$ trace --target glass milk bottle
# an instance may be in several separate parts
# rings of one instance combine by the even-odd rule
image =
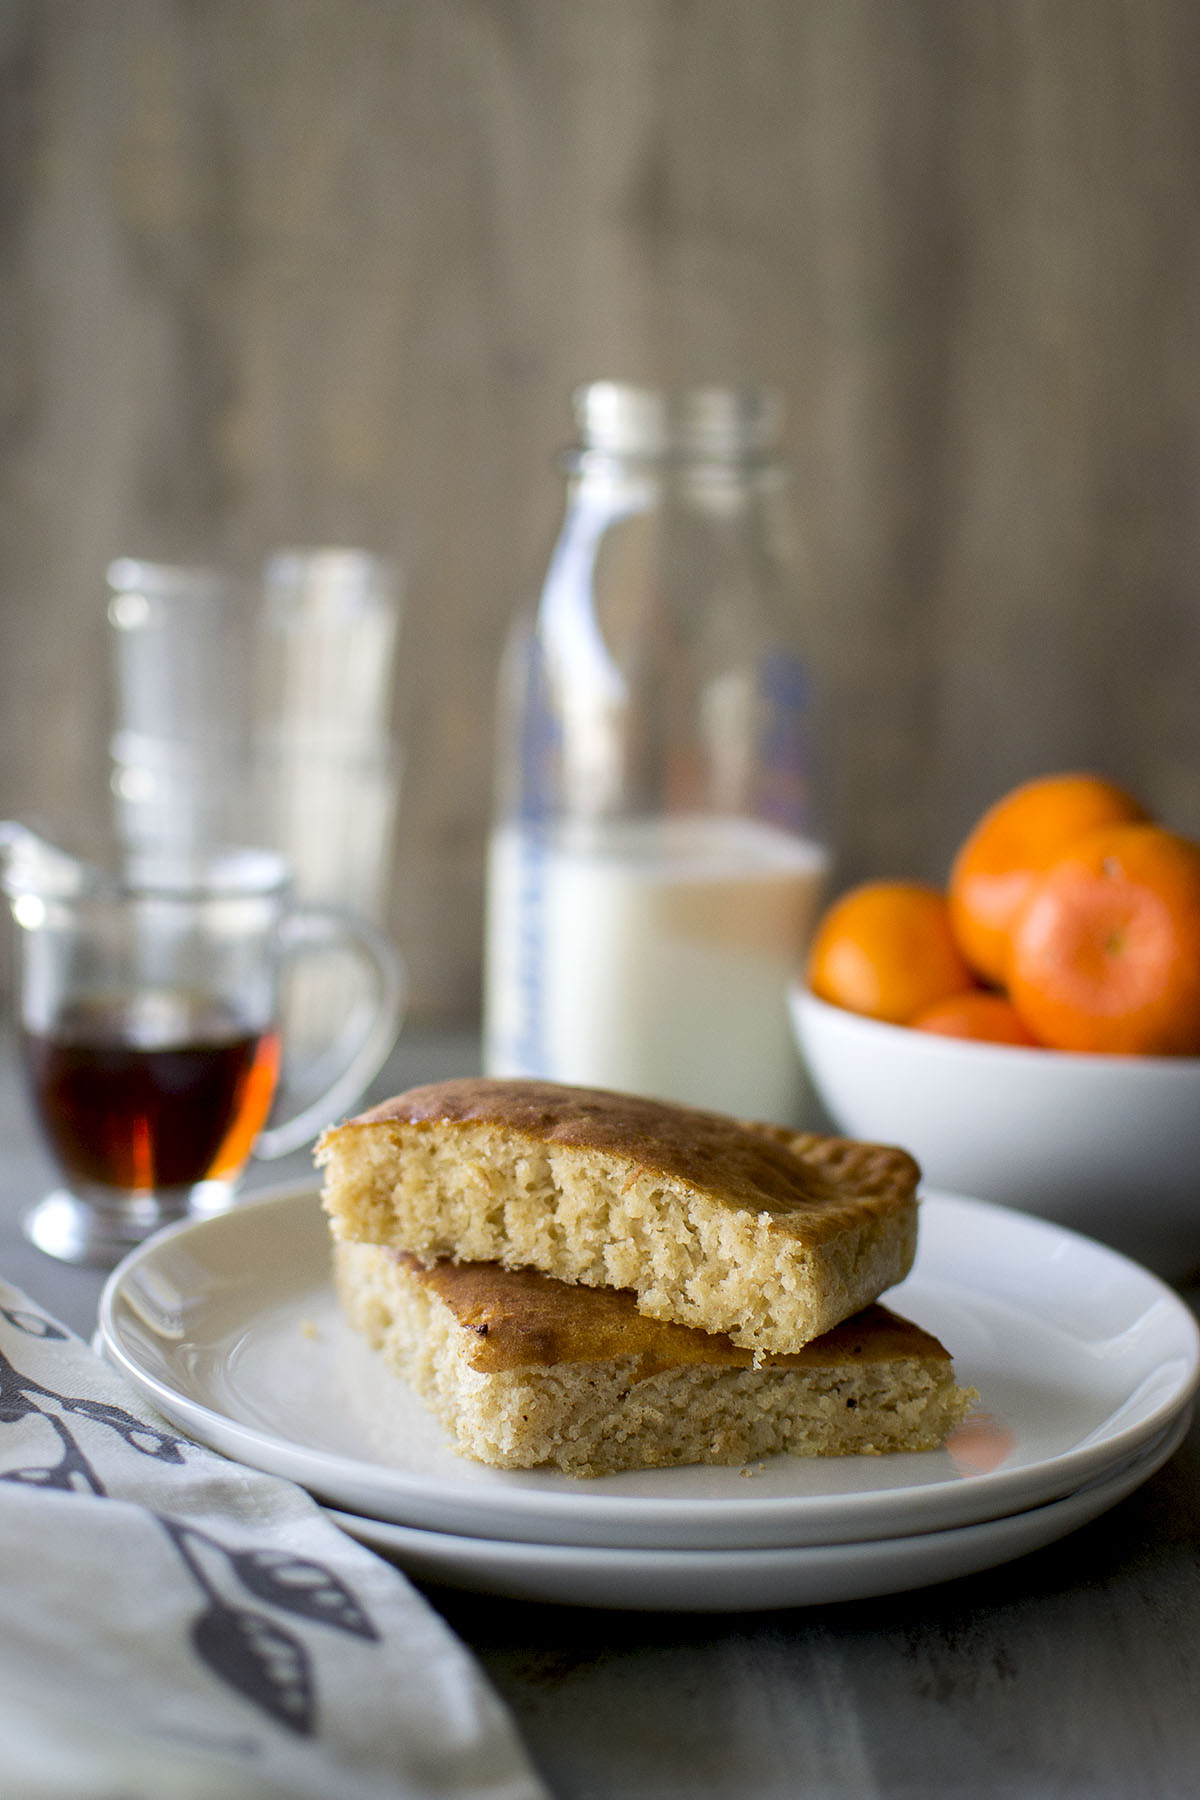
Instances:
[[[802,961],[829,860],[811,812],[808,698],[805,673],[790,642],[798,623],[781,528],[782,475],[775,454],[781,407],[769,392],[707,387],[675,395],[604,381],[576,393],[578,444],[565,458],[568,505],[535,615],[518,620],[505,656],[500,683],[497,814],[489,848],[483,1066],[493,1076],[532,1076],[635,1092],[778,1122],[797,1123],[802,1104],[801,1068],[789,1027],[785,989]]]

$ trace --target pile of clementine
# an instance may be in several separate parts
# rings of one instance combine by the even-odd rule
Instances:
[[[1156,822],[1134,796],[1099,774],[1071,772],[1030,780],[1001,797],[979,819],[956,852],[945,889],[911,881],[879,880],[860,884],[836,900],[817,925],[809,955],[807,983],[821,999],[867,1016],[945,1035],[1064,1050],[1137,1055],[1200,1055],[1200,845]]]

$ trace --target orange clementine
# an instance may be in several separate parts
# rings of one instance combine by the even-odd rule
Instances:
[[[1200,845],[1155,824],[1127,824],[1101,829],[1078,841],[1033,881],[1012,933],[1008,986],[1011,999],[1033,1032],[1048,1046],[1068,1050],[1125,1054],[1200,1055]]]
[[[949,996],[918,1012],[910,1021],[912,1028],[944,1036],[1030,1047],[1036,1046],[1037,1041],[1007,997],[999,993],[976,988]]]
[[[893,1023],[905,1023],[920,1009],[971,984],[972,978],[953,938],[945,895],[936,888],[913,881],[878,880],[862,883],[837,899],[819,922],[810,949],[807,968],[808,984],[820,998],[850,1010]]]
[[[948,892],[952,924],[961,951],[976,974],[992,985],[1002,986],[1007,963],[1009,931],[1036,875],[1077,839],[1101,826],[1143,820],[1148,816],[1138,800],[1106,778],[1092,773],[1063,773],[1039,777],[1018,786],[999,798],[981,817],[962,844],[952,864]]]

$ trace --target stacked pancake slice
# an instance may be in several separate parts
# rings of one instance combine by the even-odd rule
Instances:
[[[918,1167],[903,1150],[769,1127],[623,1095],[530,1081],[457,1080],[414,1089],[323,1135],[317,1150],[335,1245],[335,1281],[345,1315],[428,1404],[463,1454],[506,1468],[553,1466],[578,1476],[689,1463],[745,1464],[771,1455],[917,1451],[938,1447],[975,1398],[956,1384],[950,1355],[934,1337],[873,1302],[910,1270],[916,1246]]]

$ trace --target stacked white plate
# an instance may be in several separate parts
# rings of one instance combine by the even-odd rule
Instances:
[[[312,1185],[269,1194],[217,1218],[167,1229],[130,1254],[106,1283],[99,1329],[106,1356],[178,1428],[231,1457],[292,1479],[312,1491],[342,1528],[422,1579],[521,1599],[647,1610],[733,1610],[787,1607],[877,1596],[983,1570],[1061,1538],[1126,1497],[1169,1458],[1188,1429],[1200,1366],[1200,1332],[1183,1301],[1146,1270],[1092,1241],[1009,1209],[936,1193],[923,1197],[918,1261],[908,1280],[886,1296],[888,1304],[939,1336],[953,1354],[959,1381],[979,1389],[979,1408],[943,1450],[932,1454],[822,1459],[779,1458],[738,1469],[694,1467],[579,1480],[549,1471],[499,1471],[458,1457],[422,1405],[341,1321],[330,1288],[328,1230]]]

